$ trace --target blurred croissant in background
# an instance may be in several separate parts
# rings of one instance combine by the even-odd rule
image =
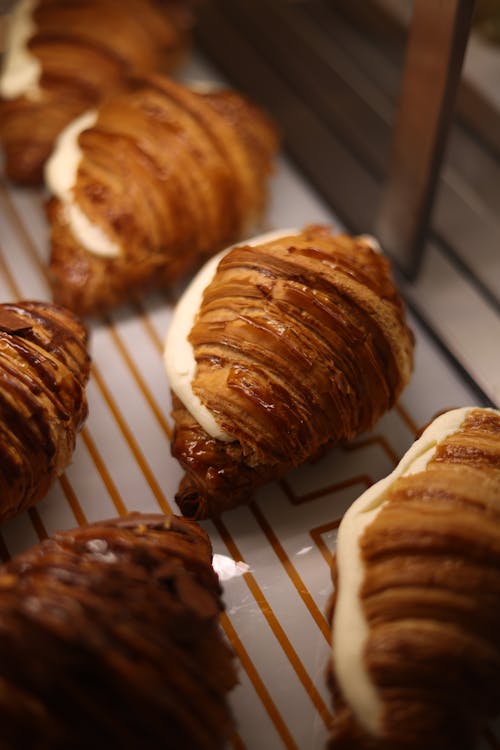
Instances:
[[[335,598],[333,605],[333,659],[331,677],[335,706],[331,750],[473,750],[487,721],[500,714],[500,412],[492,409],[466,408],[445,413],[432,422],[390,475],[368,489],[346,512],[338,532],[334,570]]]
[[[194,523],[171,516],[131,514],[127,517],[100,522],[58,533],[0,567],[0,714],[2,718],[2,749],[86,750],[90,748],[115,748],[122,750],[213,750],[222,749],[234,726],[226,696],[237,680],[232,653],[219,628],[219,615],[223,608],[219,583],[211,565],[211,544],[205,532]]]
[[[165,357],[173,397],[175,428],[171,450],[187,471],[176,498],[183,513],[194,518],[214,515],[248,500],[256,487],[321,454],[329,446],[347,441],[372,426],[396,401],[412,370],[413,337],[405,322],[402,303],[391,277],[388,260],[373,249],[371,240],[332,234],[328,227],[311,226],[301,231],[278,232],[231,249],[209,273],[201,271],[202,286],[196,278],[178,305],[167,339]]]
[[[49,269],[55,301],[83,314],[100,312],[139,297],[151,288],[170,287],[183,274],[228,243],[235,241],[261,216],[267,198],[267,181],[278,144],[275,128],[263,112],[239,94],[225,90],[192,90],[158,75],[136,80],[129,90],[107,101],[96,111],[85,114],[64,131],[45,171],[48,184],[55,196],[48,205],[52,249]]]
[[[53,147],[56,137],[68,123],[88,108],[95,106],[108,94],[124,87],[127,76],[159,70],[169,71],[181,60],[189,42],[189,31],[193,21],[189,0],[80,0],[21,0],[15,6],[8,23],[2,72],[0,79],[0,139],[6,155],[6,172],[10,179],[23,184],[37,184],[43,181],[43,166]]]
[[[0,521],[17,514],[41,500],[72,459],[76,436],[87,415],[85,388],[89,375],[89,359],[86,348],[87,334],[81,323],[67,310],[43,302],[19,302],[0,305]]]

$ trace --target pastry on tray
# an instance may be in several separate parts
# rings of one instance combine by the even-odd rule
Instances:
[[[222,608],[219,581],[211,566],[211,546],[206,533],[193,522],[171,516],[133,514],[127,517],[97,523],[58,533],[0,567],[0,709],[3,749],[86,750],[90,748],[197,750],[221,749],[234,724],[225,697],[236,681],[233,656],[220,631],[218,620]]]
[[[85,388],[89,375],[89,357],[87,353],[87,332],[78,319],[68,311],[47,303],[35,302],[0,304],[0,522],[36,504],[46,493],[71,460],[75,444],[76,435],[87,415]]]
[[[330,748],[338,750],[473,750],[486,721],[500,714],[500,411],[477,408],[451,410],[435,419],[412,446],[392,474],[368,489],[347,511],[338,532],[334,573],[332,688],[336,707]]]
[[[0,141],[5,149],[7,174],[12,180],[26,184],[42,183],[43,165],[53,147],[56,137],[69,122],[113,91],[124,87],[127,76],[173,67],[180,59],[187,46],[192,18],[187,0],[69,0],[20,0],[14,8],[9,25],[0,84]]]
[[[266,200],[266,183],[277,147],[277,132],[265,114],[241,95],[227,90],[193,90],[157,75],[134,81],[127,92],[110,99],[97,110],[85,114],[63,132],[46,169],[46,180],[55,197],[48,203],[52,248],[50,269],[55,300],[82,314],[101,312],[137,297],[152,287],[168,287],[205,257],[238,239],[260,216]]]
[[[413,337],[405,322],[403,307],[391,277],[388,260],[375,249],[373,239],[332,233],[328,227],[310,226],[301,231],[285,230],[258,237],[211,259],[190,285],[178,304],[166,341],[165,363],[173,395],[174,434],[171,451],[187,471],[176,498],[182,513],[192,517],[212,516],[248,500],[256,487],[319,455],[330,445],[343,443],[372,427],[382,414],[393,405],[409,378],[412,367]]]

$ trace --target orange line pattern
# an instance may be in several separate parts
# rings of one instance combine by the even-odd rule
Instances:
[[[283,718],[277,708],[271,696],[248,654],[243,644],[229,618],[225,612],[221,616],[221,624],[225,632],[227,637],[239,659],[240,663],[245,670],[274,725],[285,746],[289,750],[296,750],[297,746],[292,737]]]
[[[81,433],[82,438],[93,461],[95,468],[99,474],[117,511],[119,516],[123,516],[127,514],[127,509],[105,464],[92,438],[88,429],[84,427]]]
[[[40,540],[47,539],[48,535],[42,520],[39,513],[37,509],[33,507],[28,509],[27,513],[33,524],[33,526]]]
[[[351,444],[343,446],[343,450],[346,452],[354,452],[368,446],[379,445],[392,463],[396,466],[398,464],[400,457],[393,449],[386,438],[381,435],[373,435],[367,438],[357,440]]]
[[[109,332],[115,344],[131,373],[140,391],[144,396],[156,419],[159,423],[161,428],[169,440],[171,439],[172,431],[163,415],[157,405],[138,368],[129,354],[121,339],[111,321],[107,318],[107,323]]]
[[[115,401],[104,381],[95,363],[92,367],[92,373],[106,402],[129,446],[141,470],[161,509],[165,513],[171,513],[171,508],[163,493],[140,448]]]
[[[87,518],[75,493],[65,473],[58,478],[67,500],[72,510],[78,525],[81,526],[87,524]]]
[[[272,547],[292,582],[295,588],[327,642],[329,642],[329,628],[324,615],[319,609],[315,603],[309,591],[285,551],[276,534],[256,504],[252,503],[250,507],[258,523]]]
[[[344,489],[360,484],[367,488],[374,482],[369,475],[358,475],[343,481],[331,484],[310,492],[300,495],[296,494],[289,482],[285,479],[280,480],[280,485],[288,498],[292,505],[298,505],[318,499],[330,494],[334,494]]]
[[[330,726],[332,717],[330,712],[298,656],[279,621],[269,604],[261,588],[252,573],[248,572],[244,574],[247,585],[280,645],[286,654],[291,665],[316,708],[326,727]],[[228,533],[224,523],[219,519],[215,519],[214,523],[221,537],[235,560],[242,560],[243,558],[237,545]]]
[[[396,403],[395,409],[400,416],[403,421],[415,437],[418,433],[420,428],[417,424],[412,418],[407,409],[405,409],[401,403]]]
[[[329,569],[330,569],[333,563],[333,555],[326,543],[322,538],[324,534],[337,529],[341,521],[341,517],[335,520],[318,527],[310,530],[310,535],[323,557],[327,564]]]

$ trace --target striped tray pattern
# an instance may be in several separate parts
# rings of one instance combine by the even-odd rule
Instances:
[[[424,331],[413,321],[417,341],[415,373],[399,405],[382,419],[373,433],[364,435],[348,448],[334,450],[316,464],[295,471],[282,482],[265,487],[250,506],[231,511],[217,521],[204,524],[213,542],[216,563],[225,591],[226,610],[221,625],[238,655],[240,683],[231,698],[239,728],[230,745],[234,748],[296,749],[315,750],[324,747],[332,712],[325,682],[329,634],[324,612],[331,592],[330,565],[338,523],[344,511],[361,491],[393,468],[418,431],[439,409],[477,403],[477,398]],[[173,498],[182,472],[169,453],[171,427],[169,390],[162,364],[162,350],[175,296],[155,295],[139,304],[91,323],[92,376],[88,388],[90,416],[79,438],[73,462],[40,506],[5,524],[1,529],[0,553],[5,559],[54,531],[134,510],[157,511],[177,510]],[[0,299],[50,299],[46,270],[48,243],[42,191],[12,189],[3,182],[0,186]],[[337,224],[336,219],[285,158],[280,160],[272,185],[266,229],[320,221]],[[492,733],[485,740],[484,748],[499,747]]]

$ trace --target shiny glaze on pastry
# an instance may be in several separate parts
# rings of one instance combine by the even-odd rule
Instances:
[[[58,750],[92,748],[189,748],[195,750],[222,748],[234,725],[225,697],[236,681],[232,655],[219,630],[218,618],[222,608],[218,579],[211,566],[211,545],[205,532],[194,523],[171,516],[133,514],[128,517],[95,523],[81,528],[58,533],[0,567],[0,714],[2,718],[2,747],[8,750],[24,747]]]
[[[212,515],[248,500],[254,488],[319,455],[329,445],[345,442],[371,426],[395,401],[411,373],[413,338],[405,323],[402,304],[390,276],[388,261],[364,239],[332,234],[328,227],[314,227],[255,247],[242,245],[234,248],[221,260],[215,277],[205,291],[203,303],[189,337],[197,364],[193,390],[224,432],[233,438],[231,442],[215,439],[208,434],[174,394],[175,431],[171,450],[187,471],[176,498],[184,514],[197,517]]]
[[[260,216],[266,200],[266,182],[277,146],[276,130],[263,113],[242,96],[224,89],[202,94],[192,91],[161,76],[152,76],[135,82],[128,92],[113,98],[99,108],[96,125],[80,133],[78,142],[82,155],[72,196],[79,208],[122,252],[116,257],[105,257],[84,247],[72,233],[65,201],[56,198],[49,203],[48,213],[52,228],[52,251],[50,267],[55,300],[83,314],[105,310],[137,297],[152,287],[167,287],[209,255],[235,240]]]
[[[369,489],[348,511],[339,529],[334,577],[336,596],[333,609],[333,668],[331,680],[336,706],[331,749],[395,750],[428,748],[432,750],[472,750],[486,721],[500,713],[499,671],[500,667],[500,619],[498,603],[500,583],[500,411],[473,407],[447,412],[435,420],[409,450],[394,473]]]
[[[70,312],[46,303],[36,302],[0,304],[0,521],[10,517],[33,505],[44,497],[50,487],[70,462],[75,444],[76,434],[81,427],[87,414],[85,387],[89,374],[89,359],[86,348],[87,334],[83,326]]]
[[[193,384],[197,366],[193,347],[189,339],[189,334],[196,320],[202,302],[204,290],[212,282],[221,259],[233,248],[229,247],[212,257],[190,283],[175,307],[169,327],[164,354],[165,367],[171,389],[199,424],[210,436],[230,443],[234,439],[222,430],[212,414],[203,404],[193,390]],[[296,230],[279,230],[265,233],[245,242],[249,245],[259,245],[274,239],[296,233]]]
[[[57,136],[68,123],[85,110],[94,106],[110,93],[123,88],[129,75],[175,67],[186,48],[192,20],[188,1],[176,0],[161,2],[154,0],[73,0],[21,0],[13,29],[14,44],[7,42],[7,53],[0,85],[0,138],[6,154],[6,172],[12,180],[27,184],[38,184],[43,180],[43,165],[51,151]],[[17,30],[20,24],[24,26],[26,34]]]

